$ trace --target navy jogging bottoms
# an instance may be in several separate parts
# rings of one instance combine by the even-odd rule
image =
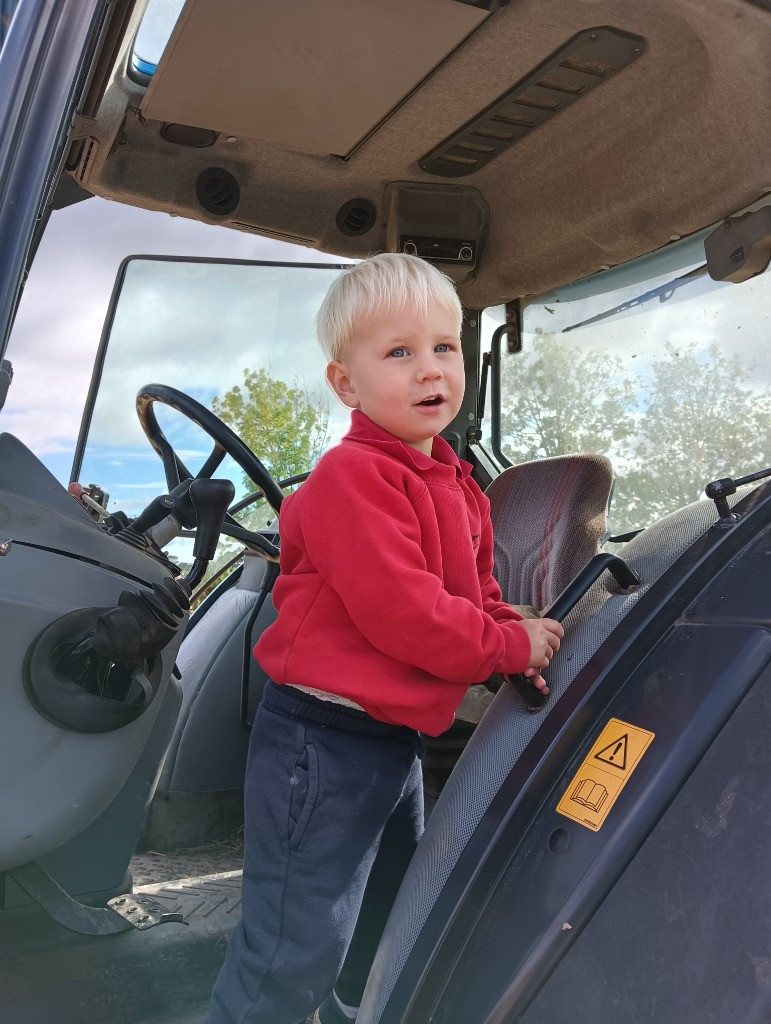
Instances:
[[[415,731],[378,722],[361,711],[319,700],[294,688],[268,682],[250,738],[245,794],[245,856],[242,896],[242,920],[236,925],[212,997],[209,1024],[302,1024],[334,987],[343,1002],[353,1006],[359,1003],[380,936],[402,878],[423,829],[422,742]]]

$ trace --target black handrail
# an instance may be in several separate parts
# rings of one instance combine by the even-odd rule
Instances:
[[[505,469],[514,465],[501,449],[501,342],[504,337],[513,334],[516,342],[510,351],[521,351],[521,342],[519,326],[516,322],[506,322],[498,327],[492,336],[490,354],[490,378],[491,406],[490,410],[491,426],[491,434],[490,447],[497,460]]]
[[[634,571],[620,557],[607,552],[603,552],[594,556],[564,589],[550,606],[543,612],[543,616],[555,619],[560,622],[564,620],[603,572],[607,570],[611,573],[621,589],[625,591],[640,585],[641,581]],[[529,678],[522,675],[507,676],[509,682],[525,701],[527,710],[534,712],[543,710],[549,697],[535,688]]]
[[[242,659],[242,670],[240,704],[240,721],[245,728],[250,729],[252,724],[248,719],[249,701],[249,684],[251,671],[252,653],[252,633],[254,625],[267,597],[270,593],[280,571],[278,563],[266,561],[264,574],[257,599],[244,627],[244,641]]]

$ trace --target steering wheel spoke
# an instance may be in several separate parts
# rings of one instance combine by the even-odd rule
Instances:
[[[180,484],[182,480],[188,478],[184,466],[163,434],[161,433],[157,440],[157,444],[152,444],[156,451],[160,456],[164,470],[168,489],[171,491]]]
[[[151,445],[161,458],[170,491],[182,481],[193,476],[168,441],[156,418],[153,405],[157,402],[175,409],[204,431],[214,441],[214,447],[196,476],[210,478],[216,472],[226,455],[230,456],[255,485],[277,516],[284,496],[280,486],[253,452],[226,424],[200,403],[176,389],[161,384],[151,384],[142,388],[137,395],[136,406],[140,423]],[[226,515],[222,532],[275,561],[278,557],[278,546],[261,533],[242,526],[230,515]]]
[[[270,560],[277,561],[279,556],[279,547],[270,540],[262,532],[250,530],[242,526],[230,517],[226,516],[222,531],[222,533],[242,543],[246,547],[257,551]]]
[[[199,477],[211,478],[223,461],[227,453],[224,447],[215,441],[213,449],[198,473]]]

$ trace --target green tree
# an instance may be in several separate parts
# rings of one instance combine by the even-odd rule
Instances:
[[[266,369],[254,370],[245,369],[243,386],[236,386],[212,400],[212,411],[231,427],[254,452],[277,482],[306,472],[313,467],[329,443],[329,405],[325,394],[310,392],[296,380],[292,385],[272,377]],[[242,525],[253,530],[264,529],[275,516],[263,501],[249,506],[236,517]],[[222,536],[217,553],[207,571],[206,581],[217,575],[241,550],[241,544]],[[255,484],[244,473],[243,480],[247,493],[255,491]]]
[[[613,462],[616,476],[611,519],[614,532],[649,525],[652,521],[700,498],[708,481],[725,476],[739,477],[766,467],[771,463],[771,396],[753,385],[755,368],[737,356],[726,356],[716,341],[706,348],[698,343],[679,347],[666,342],[659,357],[650,363],[644,379],[625,373],[623,359],[594,352],[581,352],[564,339],[536,331],[534,349],[505,361],[502,379],[502,436],[506,452],[514,462],[579,452],[606,454]]]
[[[245,369],[243,386],[236,386],[212,401],[212,411],[232,428],[256,454],[277,481],[308,471],[316,462],[329,443],[329,407],[325,395],[310,392],[296,380],[292,386],[272,377],[266,369],[254,370]],[[245,486],[254,489],[245,476]]]
[[[678,348],[668,342],[664,347],[663,355],[652,364],[653,382],[639,427],[634,468],[627,475],[626,486],[637,501],[643,524],[702,497],[705,485],[715,478],[743,476],[766,467],[771,461],[771,395],[753,386],[754,367],[735,356],[726,356],[716,341],[705,350],[696,344]]]
[[[552,334],[536,330],[533,349],[504,361],[502,376],[502,407],[501,430],[507,452],[512,461],[518,462],[573,453],[602,453],[621,463],[633,455],[632,440],[636,427],[634,413],[636,379],[625,374],[621,358],[592,352],[582,353]]]

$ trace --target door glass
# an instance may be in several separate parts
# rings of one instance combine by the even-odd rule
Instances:
[[[511,356],[503,350],[501,384],[501,449],[513,463],[577,452],[601,453],[611,458],[616,477],[610,512],[611,533],[618,534],[638,528],[703,496],[704,486],[713,479],[748,475],[771,465],[771,349],[768,344],[771,274],[763,274],[741,284],[717,283],[691,265],[680,270],[610,291],[572,299],[569,290],[528,301],[523,310],[522,352]],[[502,322],[503,309],[497,309],[492,320]]]
[[[220,416],[251,448],[278,481],[309,471],[322,452],[344,434],[350,417],[325,386],[325,361],[315,337],[314,319],[324,295],[342,268],[328,265],[230,263],[206,260],[188,261],[139,257],[126,261],[100,351],[73,472],[83,484],[96,484],[109,495],[106,508],[135,517],[153,498],[167,490],[162,464],[141,430],[134,407],[140,387],[154,382],[177,388]],[[188,469],[195,475],[211,450],[211,440],[180,413],[156,403],[154,407],[160,426]],[[214,475],[232,478],[238,501],[256,488],[228,458]],[[270,516],[267,511],[257,514],[252,506],[241,515],[247,525],[260,529]],[[178,547],[171,554],[186,563]]]

